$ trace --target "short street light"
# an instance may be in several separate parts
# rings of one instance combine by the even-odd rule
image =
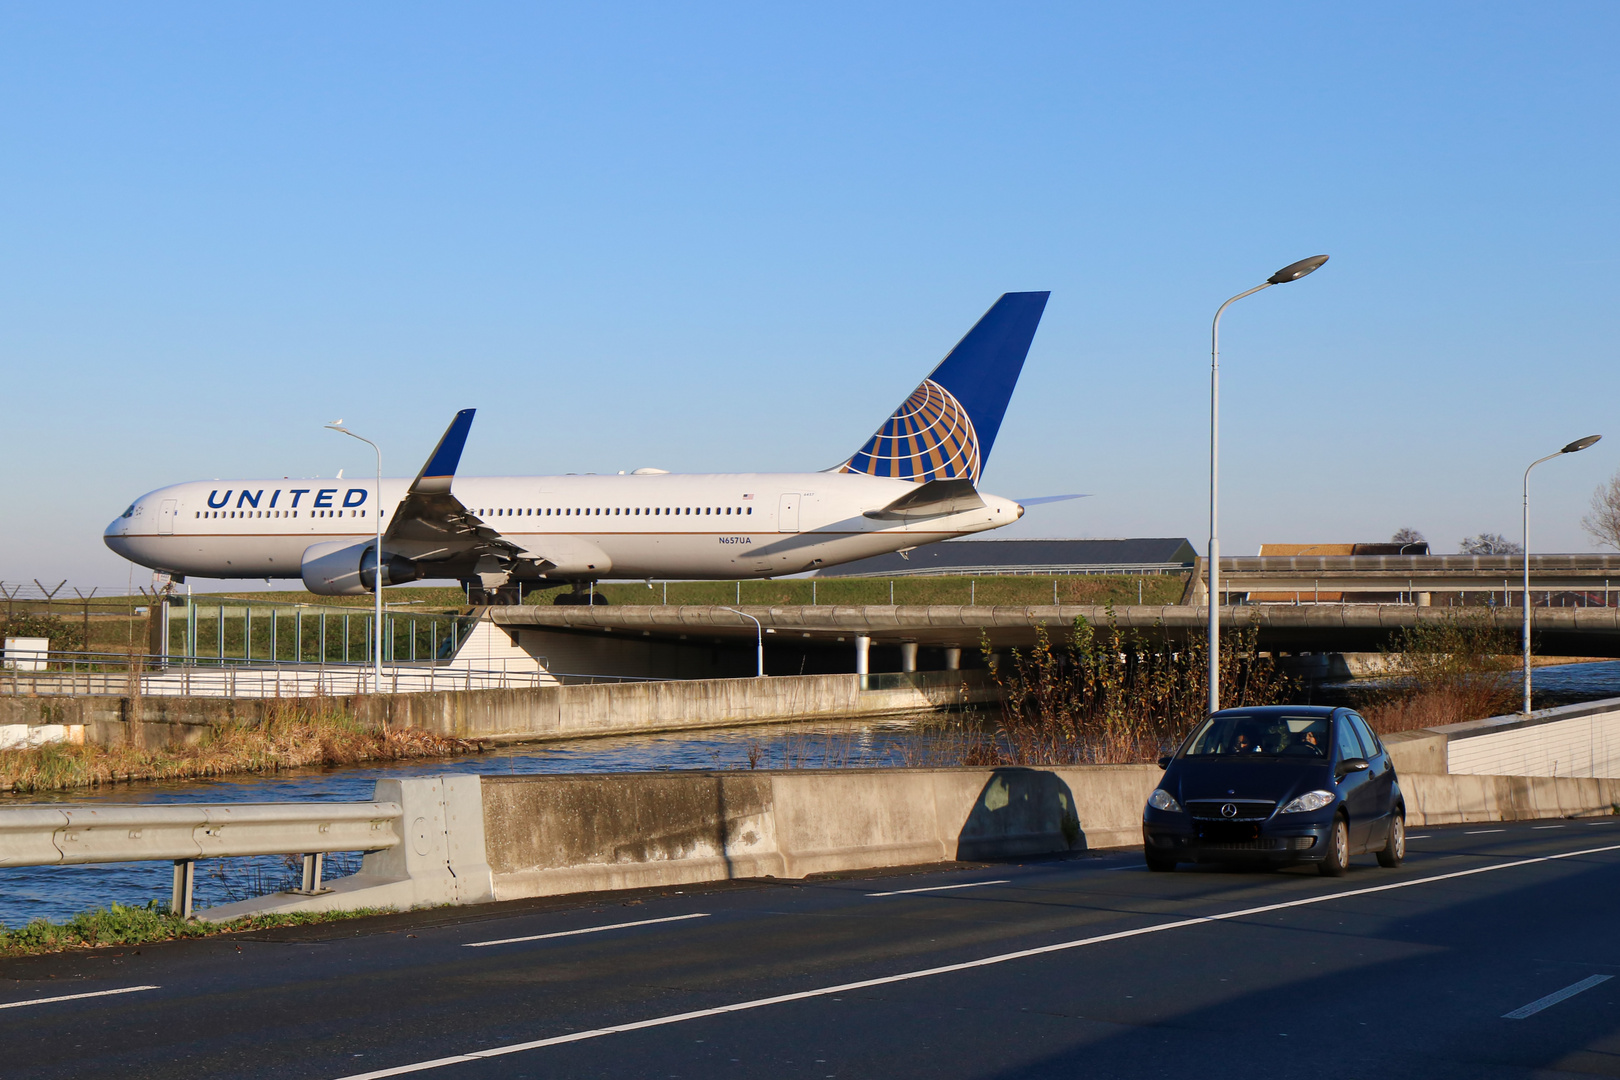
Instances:
[[[1209,709],[1211,713],[1219,710],[1219,558],[1218,519],[1219,381],[1219,329],[1221,314],[1234,302],[1271,286],[1295,281],[1315,271],[1330,258],[1326,255],[1318,255],[1292,263],[1276,272],[1263,283],[1231,298],[1221,305],[1214,318],[1212,326],[1211,413],[1210,446],[1210,536],[1208,552],[1209,568],[1208,663]]]
[[[723,608],[729,611],[755,622],[756,626],[757,648],[757,677],[765,677],[764,663],[763,632],[762,625],[758,619],[752,615],[734,608]]]
[[[1525,469],[1522,495],[1523,561],[1522,604],[1523,608],[1522,629],[1523,673],[1523,713],[1527,715],[1531,713],[1532,683],[1531,652],[1530,562],[1528,482],[1531,470],[1538,465],[1554,458],[1584,450],[1601,440],[1602,435],[1591,435],[1571,442],[1553,454],[1534,461]]]
[[[375,524],[375,537],[373,577],[373,590],[375,599],[374,630],[374,693],[380,693],[382,686],[383,634],[384,609],[381,591],[381,579],[383,571],[383,561],[381,553],[382,533],[382,470],[380,448],[373,442],[348,430],[340,419],[325,426],[329,429],[342,433],[370,445],[376,453],[376,490],[372,513]]]

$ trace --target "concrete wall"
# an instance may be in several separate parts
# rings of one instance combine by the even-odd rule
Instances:
[[[406,844],[365,858],[362,873],[333,883],[333,892],[311,898],[280,894],[209,910],[205,917],[221,920],[256,911],[325,910],[467,902],[755,877],[800,877],[823,872],[962,860],[1009,858],[1129,845],[1139,841],[1141,808],[1162,772],[1155,766],[1099,766],[1068,769],[932,769],[650,773],[563,776],[449,777],[379,783],[377,798],[402,803]]]
[[[82,727],[84,741],[94,745],[137,745],[152,748],[196,743],[213,726],[236,724],[258,726],[277,710],[329,707],[353,713],[368,725],[418,728],[460,738],[515,741],[557,739],[811,720],[872,718],[928,711],[969,701],[993,701],[994,693],[975,679],[965,699],[959,683],[863,691],[855,674],[628,683],[304,699],[136,697],[0,696],[0,727]],[[12,732],[14,741],[27,741],[28,733]]]
[[[1429,729],[1447,739],[1447,769],[1450,773],[1525,776],[1620,777],[1620,698],[1539,711],[1527,718],[1517,714]]]
[[[1086,769],[914,769],[491,777],[484,780],[485,821],[495,892],[500,899],[746,877],[802,877],[818,872],[1053,853],[1130,844],[1139,839],[1141,806],[1161,773],[1155,766],[1109,766]]]
[[[1598,815],[1620,812],[1620,781],[1601,778],[1465,775],[1401,773],[1399,779],[1406,802],[1408,827],[1471,822],[1506,821]]]

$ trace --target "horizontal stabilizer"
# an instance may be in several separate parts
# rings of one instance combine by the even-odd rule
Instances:
[[[939,479],[926,482],[880,509],[866,512],[865,517],[882,520],[897,520],[944,515],[975,509],[983,508],[985,504],[969,479]]]
[[[1064,495],[1057,495],[1023,498],[1015,499],[1022,506],[1029,506],[1066,501],[1081,498],[1090,497],[1090,494],[1066,494]]]

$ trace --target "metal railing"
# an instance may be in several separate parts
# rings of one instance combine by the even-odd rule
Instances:
[[[292,698],[533,688],[543,686],[668,681],[658,677],[549,672],[546,657],[534,657],[535,666],[515,667],[498,660],[483,668],[446,661],[385,665],[379,686],[372,665],[361,663],[304,662],[206,658],[199,660],[158,655],[93,652],[16,650],[18,656],[0,655],[0,695],[23,696]]]
[[[349,803],[310,803],[118,805],[69,805],[0,808],[0,867],[129,862],[174,861],[171,912],[190,918],[197,859],[266,855],[302,855],[303,869],[298,893],[314,895],[328,891],[323,884],[324,856],[335,851],[378,851],[398,846],[403,838],[401,805],[391,802]]]

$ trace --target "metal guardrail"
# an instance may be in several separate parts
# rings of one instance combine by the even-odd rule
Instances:
[[[393,802],[331,803],[104,805],[67,805],[0,808],[0,867],[126,862],[173,861],[175,869],[171,911],[191,917],[195,861],[199,859],[259,855],[303,855],[302,894],[321,894],[325,855],[332,852],[385,850],[402,844],[402,806]]]

